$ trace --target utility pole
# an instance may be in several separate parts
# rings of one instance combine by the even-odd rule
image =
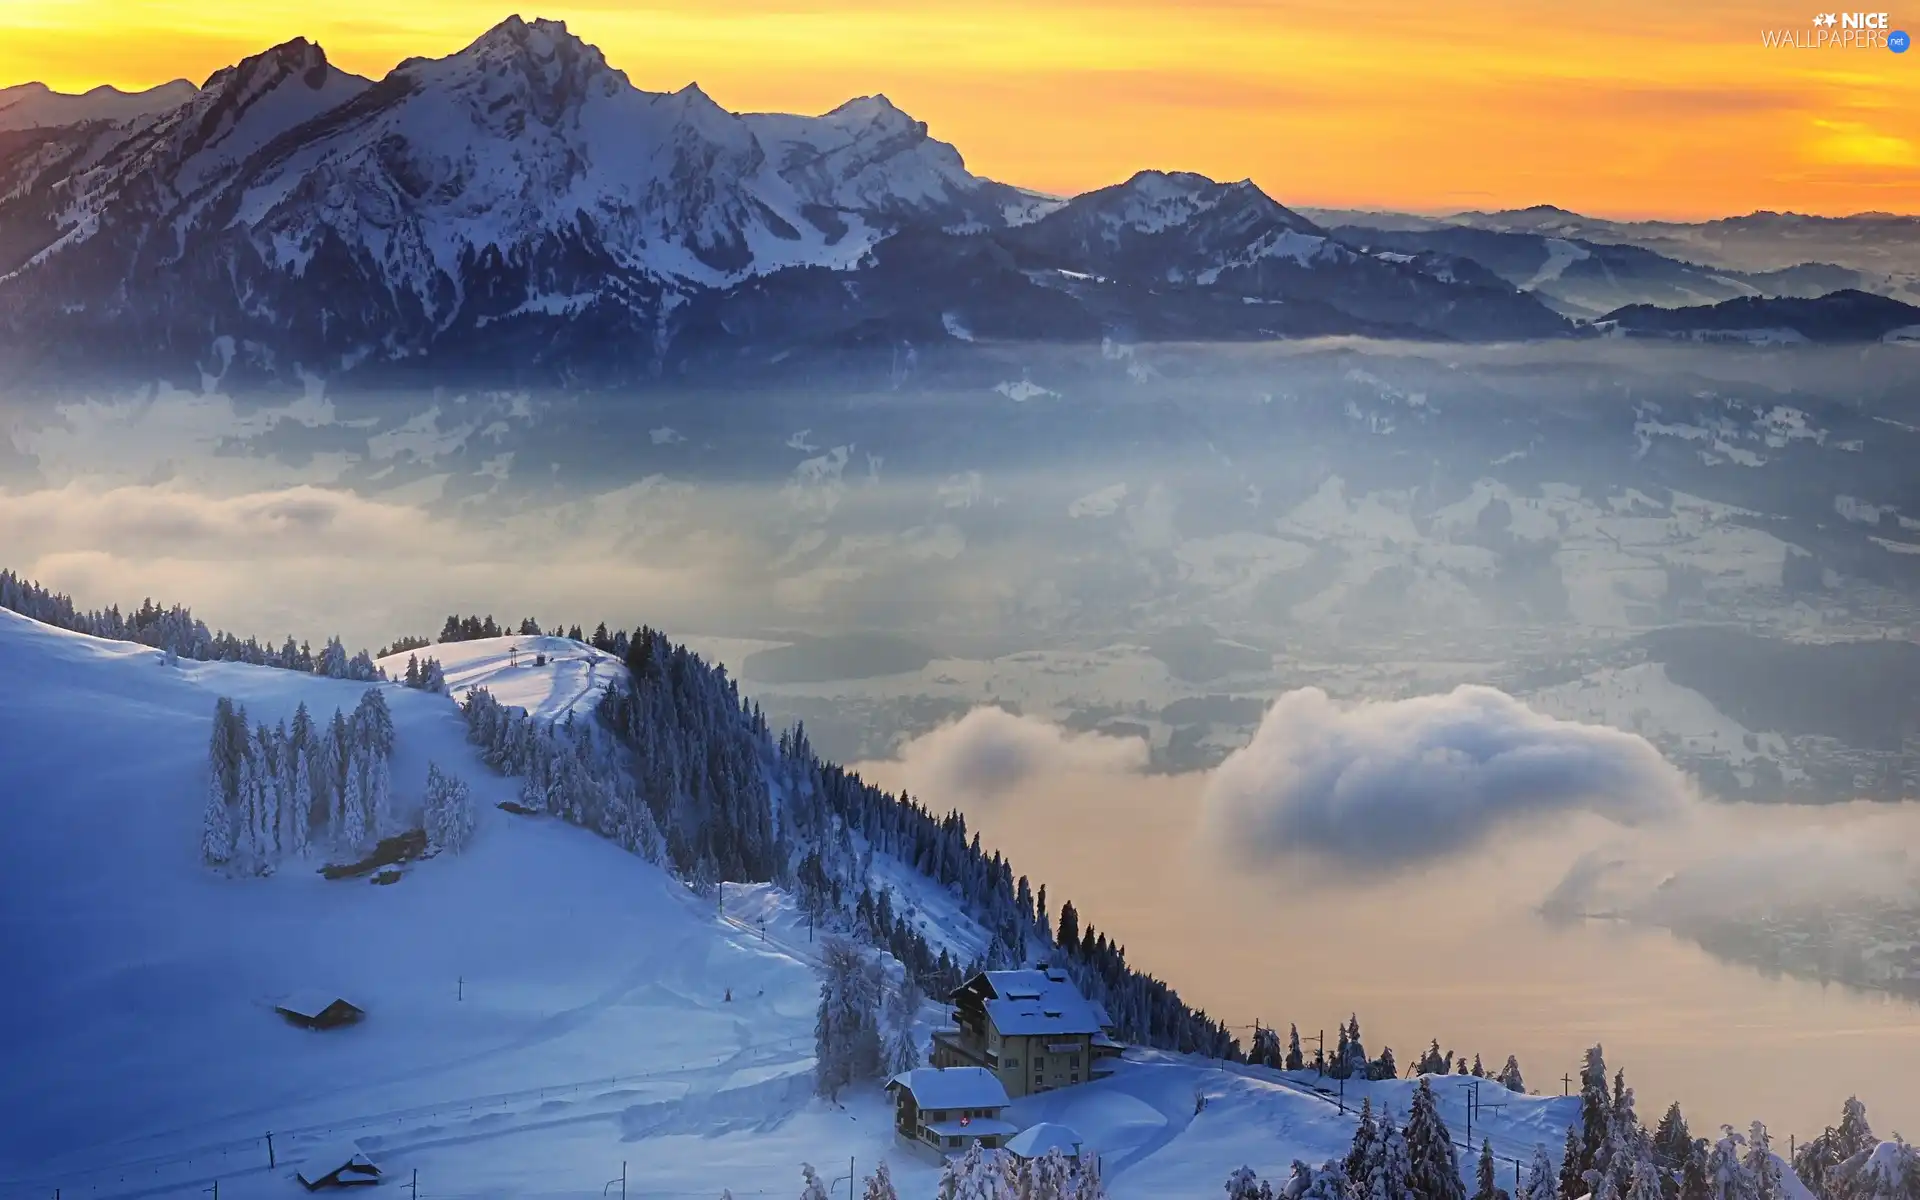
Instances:
[[[1320,1029],[1316,1037],[1317,1045],[1317,1052],[1315,1061],[1316,1071],[1316,1077],[1324,1076],[1325,1055],[1324,1050],[1324,1029]]]
[[[1344,1115],[1345,1111],[1344,1104],[1344,1094],[1345,1076],[1343,1075],[1339,1081],[1340,1085],[1339,1090],[1339,1111],[1340,1115]]]
[[[274,1149],[272,1132],[268,1131],[265,1136],[266,1143],[269,1153],[269,1162],[270,1170],[277,1168],[277,1163]]]
[[[617,1183],[621,1189],[620,1194],[622,1200],[626,1199],[626,1188],[627,1162],[623,1159],[621,1177],[609,1181],[603,1187],[603,1198],[609,1190]]]
[[[417,1182],[418,1172],[416,1167],[412,1172],[410,1183],[410,1200],[417,1200]]]
[[[203,1189],[203,1191],[210,1192],[214,1200],[218,1200],[218,1189],[219,1187],[217,1178],[209,1189]]]
[[[1572,1080],[1570,1074],[1563,1074],[1563,1096],[1570,1096],[1570,1088]]]
[[[457,979],[457,1001],[463,1002],[464,984],[464,977],[460,975]]]

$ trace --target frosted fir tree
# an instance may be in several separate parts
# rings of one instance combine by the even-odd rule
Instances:
[[[857,1080],[875,1077],[881,1070],[881,1044],[879,1029],[882,978],[877,964],[853,944],[840,938],[831,938],[823,949],[821,998],[816,1019],[816,1091],[834,1101],[843,1087]]]
[[[1496,1076],[1496,1080],[1510,1092],[1525,1094],[1526,1087],[1516,1055],[1509,1055],[1505,1064]]]
[[[1249,1166],[1243,1166],[1230,1174],[1225,1183],[1225,1189],[1228,1200],[1273,1200],[1274,1194],[1269,1184],[1259,1178]]]
[[[1561,1200],[1574,1200],[1589,1193],[1580,1162],[1583,1144],[1580,1132],[1576,1126],[1570,1125],[1567,1131],[1559,1173],[1557,1193]]]
[[[309,770],[310,786],[309,803],[312,823],[326,830],[329,837],[337,839],[342,835],[341,787],[343,770],[338,755],[338,748],[331,729],[316,727],[310,742],[311,750]]]
[[[420,684],[421,690],[442,695],[450,694],[442,665],[438,659],[430,657],[425,660],[421,669]]]
[[[1472,1200],[1498,1200],[1506,1194],[1497,1186],[1496,1166],[1490,1139],[1484,1139],[1476,1166],[1476,1186]]]
[[[1466,1200],[1457,1157],[1448,1128],[1440,1117],[1430,1081],[1423,1077],[1414,1092],[1404,1135],[1410,1164],[1410,1175],[1413,1194],[1426,1200]]]
[[[1555,1166],[1544,1144],[1536,1143],[1530,1160],[1522,1180],[1520,1194],[1515,1200],[1558,1200],[1558,1185]]]
[[[1709,1194],[1715,1200],[1759,1200],[1756,1182],[1748,1172],[1745,1158],[1746,1138],[1728,1125],[1723,1127],[1723,1135],[1715,1144],[1707,1157],[1706,1176]]]
[[[1363,1184],[1372,1171],[1375,1157],[1378,1151],[1378,1126],[1373,1111],[1370,1097],[1363,1097],[1358,1123],[1344,1163],[1344,1169],[1347,1176],[1358,1184]]]
[[[921,1064],[922,1058],[915,1031],[915,1022],[924,999],[921,989],[910,977],[888,995],[882,1053],[884,1070],[892,1075],[916,1069]]]
[[[1769,1133],[1764,1123],[1755,1119],[1750,1126],[1743,1161],[1744,1172],[1752,1182],[1754,1200],[1781,1200],[1785,1193],[1780,1161],[1772,1152]]]
[[[1412,1180],[1412,1164],[1407,1140],[1388,1114],[1381,1119],[1369,1171],[1360,1194],[1360,1200],[1406,1200],[1417,1195]],[[1460,1186],[1456,1173],[1455,1186]]]
[[[294,763],[292,791],[286,802],[288,839],[286,852],[295,856],[305,856],[309,845],[313,787],[311,770],[306,746],[295,746],[292,750]]]
[[[235,835],[232,810],[228,803],[222,780],[218,774],[210,773],[207,792],[206,806],[203,814],[202,857],[207,864],[214,866],[225,865],[233,859],[235,851]]]
[[[938,1200],[1012,1200],[1007,1191],[1004,1177],[997,1168],[997,1164],[987,1159],[979,1142],[974,1140],[969,1146],[965,1154],[946,1162],[937,1190]]]
[[[1626,1195],[1626,1200],[1663,1200],[1661,1174],[1651,1160],[1643,1159],[1635,1162]]]
[[[433,851],[459,853],[470,842],[474,826],[474,815],[469,791],[465,782],[442,771],[437,764],[430,764],[423,802],[424,824],[429,846]]]
[[[261,806],[260,785],[252,754],[245,754],[240,760],[238,779],[239,800],[236,813],[240,829],[237,859],[242,869],[249,873],[258,873],[265,863],[265,849],[260,840],[259,810]]]
[[[344,647],[337,635],[329,639],[321,654],[316,661],[314,669],[316,674],[333,679],[343,679],[348,677],[349,660]]]
[[[420,667],[417,657],[410,653],[408,657],[403,680],[405,687],[416,689],[420,687]]]
[[[873,1173],[866,1178],[863,1189],[862,1200],[900,1200],[898,1193],[891,1179],[890,1169],[884,1158],[878,1165]]]
[[[1893,1139],[1861,1149],[1833,1169],[1829,1177],[1829,1194],[1836,1200],[1909,1200],[1920,1192],[1920,1153],[1896,1135]]]
[[[1305,1063],[1299,1032],[1296,1024],[1290,1024],[1289,1040],[1284,1063],[1285,1069],[1289,1071],[1299,1071],[1304,1069]]]
[[[346,772],[346,785],[341,797],[340,806],[342,817],[338,830],[338,836],[343,848],[356,853],[365,848],[368,840],[367,811],[362,793],[361,772],[357,754],[349,757]]]
[[[831,1200],[825,1184],[811,1164],[802,1163],[803,1190],[799,1200]]]

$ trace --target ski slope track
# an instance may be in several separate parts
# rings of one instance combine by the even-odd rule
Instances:
[[[719,905],[585,830],[497,809],[518,787],[480,764],[451,698],[383,684],[398,734],[392,770],[396,803],[417,806],[430,761],[468,781],[479,824],[468,850],[411,863],[393,886],[320,878],[321,854],[260,879],[227,878],[198,862],[207,742],[216,697],[233,696],[255,721],[280,722],[303,701],[319,720],[355,704],[367,685],[228,663],[166,665],[155,650],[69,634],[0,611],[0,763],[0,952],[9,964],[0,1045],[0,1196],[197,1197],[215,1185],[235,1200],[305,1195],[293,1173],[318,1151],[356,1141],[402,1187],[417,1169],[423,1197],[593,1197],[626,1166],[628,1195],[660,1198],[797,1192],[800,1163],[853,1163],[863,1177],[884,1156],[907,1200],[935,1195],[938,1167],[893,1140],[889,1105],[877,1085],[851,1089],[837,1106],[811,1096],[816,950],[791,898],[769,885],[728,885]],[[1011,1118],[1071,1125],[1103,1156],[1115,1200],[1210,1195],[1241,1164],[1281,1180],[1294,1157],[1316,1162],[1345,1151],[1354,1123],[1308,1077],[1136,1050],[1110,1079],[1017,1102]],[[580,712],[619,667],[573,642],[554,647],[546,668],[512,666],[539,638],[433,646],[457,692],[480,681],[543,714]],[[1504,1158],[1557,1147],[1576,1101],[1507,1096],[1485,1129]],[[272,1004],[306,988],[339,993],[368,1012],[361,1024],[317,1034],[284,1023]],[[956,947],[976,936],[927,882],[890,863],[886,880]],[[1404,1114],[1413,1081],[1348,1085],[1349,1107],[1364,1093]],[[1465,1091],[1440,1084],[1442,1112],[1460,1137]]]

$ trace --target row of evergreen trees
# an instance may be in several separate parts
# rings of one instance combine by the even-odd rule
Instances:
[[[1391,1047],[1384,1047],[1379,1058],[1368,1058],[1356,1013],[1348,1021],[1340,1027],[1335,1051],[1329,1057],[1317,1043],[1311,1058],[1305,1054],[1297,1025],[1290,1025],[1287,1043],[1283,1051],[1276,1028],[1256,1024],[1245,1059],[1249,1064],[1293,1071],[1310,1069],[1336,1079],[1388,1080],[1398,1077],[1398,1067]],[[1499,1072],[1486,1071],[1477,1053],[1471,1062],[1449,1050],[1443,1053],[1436,1038],[1427,1052],[1408,1067],[1409,1077],[1431,1074],[1453,1074],[1494,1080],[1513,1092],[1524,1094],[1527,1089],[1516,1056],[1509,1055],[1505,1065]]]
[[[1694,1139],[1678,1103],[1672,1104],[1654,1130],[1648,1131],[1636,1117],[1633,1092],[1619,1071],[1609,1080],[1601,1046],[1588,1050],[1582,1072],[1579,1123],[1568,1128],[1563,1153],[1557,1167],[1544,1145],[1536,1145],[1515,1198],[1496,1184],[1496,1162],[1490,1142],[1482,1141],[1475,1166],[1472,1200],[1760,1200],[1784,1200],[1789,1195],[1782,1167],[1764,1123],[1753,1122],[1745,1134],[1725,1126],[1718,1140]],[[1226,1181],[1231,1200],[1468,1200],[1454,1142],[1437,1109],[1429,1079],[1422,1076],[1403,1127],[1365,1100],[1349,1154],[1314,1167],[1295,1161],[1289,1180],[1277,1188],[1243,1167]],[[1920,1200],[1920,1155],[1901,1141],[1879,1143],[1867,1122],[1865,1108],[1856,1098],[1847,1100],[1840,1123],[1804,1145],[1794,1155],[1793,1170],[1819,1200]]]
[[[87,611],[80,610],[69,597],[22,578],[10,570],[0,570],[0,608],[60,628],[97,637],[151,646],[183,660],[236,662],[300,671],[334,678],[371,682],[383,678],[371,655],[363,650],[350,656],[338,638],[331,638],[318,654],[289,636],[279,649],[221,631],[213,631],[183,606],[160,607],[148,598],[133,612],[124,615],[117,607]]]
[[[202,855],[207,863],[251,874],[269,873],[280,860],[304,855],[315,841],[325,841],[342,850],[357,852],[388,831],[393,821],[389,765],[394,743],[392,716],[378,687],[368,689],[350,717],[336,709],[330,724],[316,725],[303,702],[289,724],[249,726],[245,709],[226,696],[217,700],[210,734],[208,792],[203,821]]]
[[[600,730],[577,720],[542,726],[477,689],[464,702],[470,733],[499,771],[525,777],[522,804],[601,831],[701,887],[722,880],[777,882],[793,889],[810,914],[898,957],[921,988],[942,996],[976,967],[1011,967],[1045,956],[1065,965],[1085,994],[1106,1006],[1123,1037],[1158,1047],[1237,1058],[1238,1046],[1224,1026],[1187,1006],[1167,984],[1130,967],[1123,948],[1063,904],[1058,928],[1051,921],[1044,886],[1036,889],[998,851],[987,851],[957,811],[937,816],[909,796],[890,794],[815,756],[801,726],[774,737],[759,707],[744,700],[728,673],[648,627],[611,635],[601,624],[587,643],[624,658],[630,682],[608,688],[596,711]],[[911,929],[885,889],[874,889],[871,868],[875,853],[890,854],[951,891],[991,937],[988,952],[980,962],[960,964]],[[502,633],[493,619],[453,615],[442,636],[483,637]]]

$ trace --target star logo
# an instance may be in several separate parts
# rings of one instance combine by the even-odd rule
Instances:
[[[1836,14],[1832,13],[1818,13],[1812,19],[1812,23],[1817,27],[1833,27],[1837,22]]]

